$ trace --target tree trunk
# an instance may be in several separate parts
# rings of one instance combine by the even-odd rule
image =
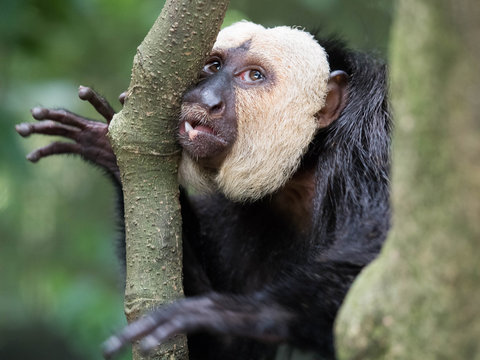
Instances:
[[[182,281],[182,254],[180,209],[178,199],[177,167],[180,151],[176,142],[176,130],[182,94],[197,77],[206,55],[210,52],[227,8],[228,0],[167,0],[161,14],[138,49],[134,61],[131,80],[123,110],[115,116],[109,127],[109,136],[116,155],[120,170],[124,194],[125,212],[127,263],[127,273],[125,293],[125,312],[129,323],[156,305],[168,302],[183,296]],[[153,356],[157,358],[188,359],[185,337],[178,337],[163,347]],[[134,345],[134,359],[143,359]]]
[[[396,122],[393,167],[394,228],[380,257],[362,273],[349,293],[338,317],[336,330],[338,354],[341,359],[480,359],[480,276],[479,257],[480,223],[480,97],[480,1],[474,0],[399,0],[392,35],[391,49],[392,91]]]

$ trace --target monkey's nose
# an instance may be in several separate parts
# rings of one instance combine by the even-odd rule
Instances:
[[[225,105],[223,101],[220,101],[213,105],[209,105],[209,112],[211,115],[220,116],[225,112]]]
[[[202,93],[201,101],[203,104],[207,109],[210,115],[221,116],[225,111],[225,103],[219,95],[211,91],[206,91]]]

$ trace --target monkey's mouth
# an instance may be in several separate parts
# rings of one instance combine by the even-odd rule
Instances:
[[[179,131],[181,137],[188,137],[189,141],[194,141],[195,138],[200,135],[210,135],[218,138],[218,140],[222,141],[222,139],[218,137],[218,135],[213,128],[199,122],[190,120],[186,120],[181,123]]]
[[[179,143],[189,156],[196,161],[202,166],[214,169],[218,169],[228,153],[236,138],[236,123],[235,114],[227,112],[224,116],[217,116],[212,118],[206,109],[200,104],[186,102],[182,104],[179,122],[178,137]]]
[[[218,133],[214,127],[210,127],[204,122],[197,121],[190,119],[185,119],[180,123],[179,134],[179,143],[194,159],[208,163],[212,167],[216,166],[224,156],[229,146],[229,142]]]

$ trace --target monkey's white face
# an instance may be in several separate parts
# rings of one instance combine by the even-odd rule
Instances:
[[[180,168],[181,182],[200,191],[208,190],[221,191],[232,200],[241,201],[256,200],[279,189],[297,169],[302,157],[320,126],[314,115],[324,106],[330,70],[325,52],[309,33],[287,27],[280,27],[269,29],[249,22],[240,22],[226,28],[220,32],[209,59],[203,71],[203,79],[196,88],[185,95],[184,102],[184,113],[189,111],[190,104],[198,102],[209,105],[213,116],[207,121],[206,128],[192,128],[187,119],[181,123],[181,143],[185,150]],[[207,136],[216,136],[215,140]],[[203,136],[202,129],[207,133]]]

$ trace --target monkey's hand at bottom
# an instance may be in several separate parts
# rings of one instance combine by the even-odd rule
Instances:
[[[225,355],[224,359],[236,359],[234,351],[241,351],[242,345],[231,340],[235,338],[244,341],[252,341],[262,347],[258,353],[254,349],[245,359],[264,359],[266,354],[275,354],[277,345],[284,343],[308,351],[314,351],[327,360],[334,358],[332,327],[339,305],[339,299],[343,299],[351,283],[362,267],[348,262],[326,261],[315,261],[285,272],[285,273],[267,286],[250,294],[231,294],[212,291],[197,296],[189,297],[159,308],[131,323],[116,335],[111,337],[104,343],[103,350],[105,358],[111,358],[129,343],[140,340],[140,350],[147,353],[173,336],[180,334],[211,334],[218,340],[215,350]],[[223,359],[218,356],[209,357],[198,352],[191,358],[200,359]],[[207,351],[209,344],[203,348]]]
[[[27,155],[27,159],[35,163],[42,158],[52,155],[59,154],[77,154],[81,156],[86,160],[95,164],[107,171],[107,173],[113,177],[115,181],[120,182],[119,171],[113,151],[106,135],[108,131],[108,125],[112,118],[115,112],[107,101],[91,89],[87,87],[80,86],[79,91],[79,97],[83,100],[89,101],[99,114],[100,114],[106,119],[107,123],[87,119],[66,110],[60,109],[50,109],[39,107],[31,109],[32,115],[40,123],[24,123],[16,125],[16,130],[21,136],[26,137],[32,134],[57,135],[73,140],[75,142],[54,142],[44,147],[35,150]],[[123,98],[121,94],[120,100],[123,104]]]
[[[292,315],[280,306],[264,303],[260,298],[256,299],[248,296],[231,296],[213,292],[202,296],[187,298],[176,302],[165,307],[160,308],[133,322],[116,335],[109,338],[103,345],[103,353],[105,358],[111,358],[130,342],[141,339],[140,348],[143,353],[147,354],[160,344],[179,333],[187,333],[206,332],[221,335],[230,335],[248,338],[253,338],[268,343],[277,343],[287,340],[288,336],[287,322]]]

